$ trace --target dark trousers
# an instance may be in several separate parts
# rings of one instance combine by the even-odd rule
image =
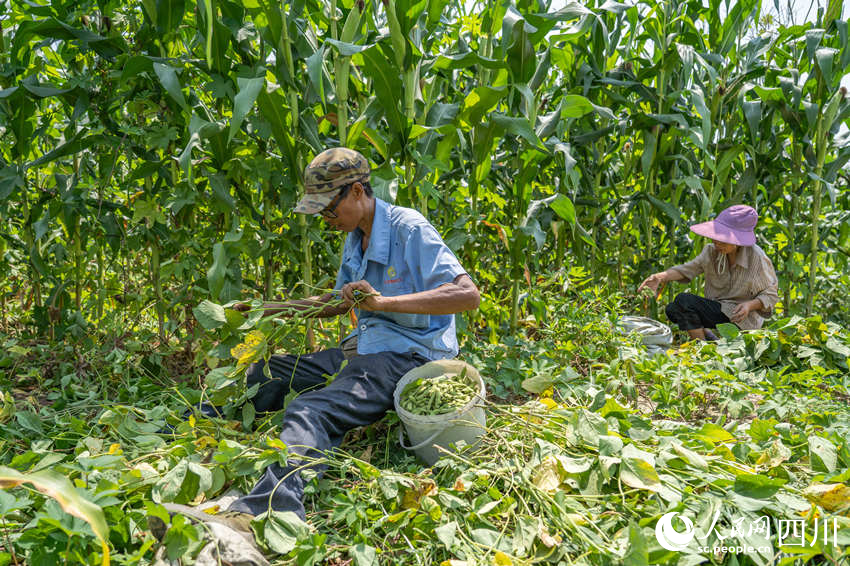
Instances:
[[[692,330],[702,328],[714,328],[717,324],[730,322],[728,317],[721,310],[721,302],[712,300],[689,293],[680,293],[675,298],[673,302],[667,305],[666,312],[668,319],[677,325],[682,330]]]
[[[314,458],[321,458],[325,452],[338,447],[349,430],[376,422],[393,406],[393,394],[396,384],[405,373],[427,362],[420,354],[387,352],[361,355],[349,359],[346,366],[340,370],[344,357],[341,349],[332,349],[301,356],[275,355],[269,359],[270,380],[263,373],[264,362],[259,362],[248,368],[247,387],[260,384],[259,390],[253,401],[258,412],[282,410],[286,394],[293,390],[301,393],[286,407],[280,438],[289,448],[288,466],[271,465],[249,494],[236,500],[228,509],[258,515],[268,510],[293,511],[304,520],[303,481],[298,468]],[[327,466],[318,464],[310,468],[321,474]],[[334,380],[327,386],[328,377],[338,373]]]

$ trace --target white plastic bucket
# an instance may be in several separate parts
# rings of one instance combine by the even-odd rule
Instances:
[[[650,353],[654,353],[661,352],[669,348],[672,344],[672,331],[668,326],[656,320],[647,317],[633,316],[623,316],[618,320],[617,325],[624,333],[628,334],[634,332],[638,333],[641,337],[643,344]]]
[[[474,444],[486,431],[486,415],[481,403],[486,397],[485,384],[479,373],[473,366],[458,360],[440,360],[427,363],[410,371],[401,378],[394,391],[394,407],[405,427],[399,431],[399,443],[406,449],[412,451],[430,467],[442,456],[438,446],[451,451],[454,444],[462,440],[468,445]],[[400,403],[400,396],[408,384],[420,378],[430,379],[446,375],[460,375],[465,369],[465,376],[473,383],[477,384],[478,394],[466,405],[458,411],[437,415],[418,415],[405,410]],[[404,444],[404,433],[405,429],[412,445]]]

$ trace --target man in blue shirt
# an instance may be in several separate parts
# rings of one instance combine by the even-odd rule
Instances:
[[[324,452],[338,446],[348,430],[376,422],[392,407],[395,385],[406,372],[431,360],[455,357],[458,351],[454,313],[478,308],[480,300],[478,289],[432,225],[417,211],[395,206],[375,197],[369,184],[370,168],[365,156],[346,148],[333,148],[320,153],[305,170],[305,194],[294,211],[321,215],[328,226],[348,233],[334,292],[301,300],[264,304],[267,315],[323,306],[317,317],[341,316],[354,308],[357,315],[357,326],[340,347],[305,355],[272,356],[268,363],[271,380],[264,375],[264,361],[253,365],[248,371],[248,386],[261,385],[253,401],[258,412],[282,410],[285,396],[293,389],[301,393],[287,406],[280,436],[290,451],[288,466],[271,465],[251,492],[232,503],[228,512],[219,516],[189,514],[244,530],[253,517],[270,509],[293,512],[305,519],[300,457],[320,458]],[[338,374],[328,386],[327,375]]]

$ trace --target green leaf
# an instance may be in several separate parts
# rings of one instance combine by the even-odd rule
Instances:
[[[672,221],[674,225],[679,225],[681,221],[682,212],[671,203],[657,198],[647,193],[647,199],[651,202],[652,206],[661,211]]]
[[[632,520],[629,525],[629,544],[623,559],[623,566],[648,566],[649,562],[648,555],[648,544],[641,528]]]
[[[452,551],[451,550],[454,544],[458,525],[456,521],[452,521],[434,529],[434,532],[440,542],[445,546],[446,550]]]
[[[695,436],[708,440],[714,443],[720,443],[733,442],[736,440],[734,436],[718,425],[711,423],[705,423],[695,434]]]
[[[26,165],[27,168],[39,167],[45,163],[49,163],[67,155],[76,154],[98,143],[105,141],[105,138],[99,134],[90,135],[87,131],[82,130],[66,142],[59,145],[50,151]]]
[[[717,325],[717,330],[719,335],[727,340],[731,340],[736,338],[740,336],[740,330],[735,324],[731,323],[722,323]]]
[[[305,59],[309,78],[315,91],[323,103],[325,102],[324,59],[324,46],[322,46],[311,55]]]
[[[272,510],[258,517],[251,525],[258,540],[263,543],[266,547],[279,554],[287,554],[294,548],[299,540],[307,538],[310,533],[310,527],[293,512],[289,511],[276,511]]]
[[[378,566],[379,562],[377,556],[375,548],[371,546],[361,543],[350,547],[350,554],[353,559],[354,566]]]
[[[762,101],[768,102],[781,103],[785,101],[785,97],[782,89],[777,87],[764,87],[756,85],[753,89]]]
[[[21,86],[37,98],[45,98],[65,94],[72,91],[74,89],[60,89],[52,86],[34,85],[24,82],[23,82]]]
[[[160,479],[154,487],[152,493],[153,500],[158,503],[167,502],[188,503],[197,493],[197,484],[193,480],[197,479],[197,475],[187,481],[189,474],[189,464],[188,459],[182,459]]]
[[[186,11],[185,0],[157,0],[156,5],[156,14],[155,24],[159,34],[164,35],[176,31],[182,21]]]
[[[831,473],[836,470],[838,462],[838,453],[835,445],[827,439],[817,436],[811,435],[808,440],[809,453],[810,463],[813,470]]]
[[[658,475],[654,466],[654,457],[649,453],[638,449],[632,444],[627,444],[622,451],[620,470],[620,477],[623,483],[631,487],[657,492],[661,491],[662,486]]]
[[[239,129],[244,119],[251,110],[265,81],[264,77],[249,78],[237,77],[239,91],[234,100],[234,106],[233,115],[230,122],[230,128],[228,138],[229,143],[235,134]]]
[[[527,378],[521,384],[523,388],[527,391],[538,395],[554,385],[554,379],[551,375],[537,374],[537,375]]]
[[[13,166],[8,166],[0,169],[0,202],[2,202],[10,196],[16,187],[24,188],[24,181],[18,172],[18,168]]]
[[[498,104],[501,99],[506,96],[508,91],[505,87],[494,88],[485,86],[481,86],[472,90],[465,98],[462,106],[461,115],[461,119],[471,127],[480,123],[485,114]]]
[[[153,70],[168,93],[185,111],[190,112],[182,91],[180,83],[175,69],[168,65],[156,61],[153,65]]]
[[[469,67],[475,65],[490,69],[498,69],[506,67],[506,62],[481,56],[477,53],[473,51],[466,51],[468,52],[453,54],[442,54],[438,56],[430,68],[437,70],[455,70]]]
[[[594,15],[594,12],[587,8],[585,4],[576,0],[569,0],[566,2],[562,3],[563,7],[556,11],[545,13],[535,14],[534,19],[538,18],[547,20],[566,21],[580,18],[584,16]],[[607,1],[605,5],[610,4]]]
[[[762,420],[764,419],[755,418],[750,424],[749,428],[747,431],[751,438],[757,442],[761,442],[777,435],[778,434],[774,426],[779,423],[774,419]]]
[[[758,474],[742,474],[735,477],[734,491],[743,496],[755,499],[767,499],[773,496],[788,480],[780,478],[770,478],[766,476]]]
[[[401,80],[400,70],[392,65],[390,58],[386,57],[380,48],[379,43],[362,52],[364,62],[363,70],[372,80],[372,88],[376,97],[381,104],[384,116],[392,132],[397,136],[405,136],[406,126],[406,119],[403,115],[400,108],[401,94],[404,90]]]
[[[573,202],[565,195],[559,194],[549,205],[557,215],[568,222],[573,227],[576,223],[576,211]]]
[[[520,21],[513,26],[512,33],[512,43],[508,48],[506,54],[507,62],[515,83],[520,83],[527,84],[532,78],[537,67],[536,54],[523,21]]]
[[[21,87],[11,87],[4,89],[0,90],[0,99],[10,98],[11,96],[17,94]]]
[[[250,402],[243,404],[242,411],[242,426],[244,431],[250,431],[255,420],[256,412],[254,405]]]
[[[361,53],[373,47],[376,44],[366,44],[362,45],[335,40],[331,38],[327,38],[324,42],[334,47],[341,56],[349,57],[358,53]]]
[[[218,299],[222,291],[228,265],[228,258],[226,250],[223,243],[219,242],[213,245],[213,263],[207,272],[207,279],[211,298]]]
[[[524,118],[516,118],[497,113],[492,114],[492,121],[508,133],[525,139],[528,143],[540,149],[544,149],[544,147],[534,131],[528,119]]]
[[[227,323],[227,317],[224,307],[208,300],[203,300],[200,304],[193,308],[193,313],[200,324],[207,330],[213,330],[218,328]]]
[[[682,458],[692,466],[702,470],[708,470],[708,463],[703,456],[685,447],[679,442],[674,442],[673,446],[674,452]]]
[[[574,94],[572,95],[567,95],[562,98],[560,106],[561,118],[579,118],[594,111],[594,106],[586,97]]]
[[[101,544],[103,555],[103,564],[109,564],[109,547],[107,543],[109,536],[109,528],[101,507],[84,498],[68,479],[57,472],[49,471],[40,471],[29,474],[23,474],[11,468],[0,466],[0,489],[6,489],[26,483],[32,484],[36,489],[57,501],[65,512],[88,523]]]
[[[287,118],[287,107],[286,102],[279,89],[270,90],[262,88],[257,100],[260,112],[264,119],[270,123],[275,140],[286,158],[292,179],[296,181],[300,179],[301,172],[298,163],[298,157],[294,148],[295,142]]]
[[[33,21],[24,21],[18,25],[12,44],[13,61],[16,61],[19,53],[32,36],[38,36],[58,40],[79,41],[84,51],[90,49],[107,59],[111,59],[126,51],[126,46],[120,37],[104,37],[86,29],[75,28],[53,17]]]
[[[760,101],[743,101],[742,106],[752,138],[757,139],[760,124],[762,116],[762,105]]]
[[[494,549],[499,548],[499,544],[503,537],[498,531],[492,529],[482,528],[470,530],[469,534],[474,541],[487,549]]]
[[[436,128],[453,123],[458,114],[460,108],[459,104],[453,104],[435,103],[429,110],[425,122],[429,128]]]
[[[28,410],[22,410],[15,413],[15,418],[20,426],[24,429],[34,433],[41,436],[44,432],[41,419],[36,413]]]
[[[835,55],[840,52],[833,48],[820,48],[815,52],[815,56],[819,68],[824,78],[826,85],[832,85],[833,79],[833,64],[835,59]]]

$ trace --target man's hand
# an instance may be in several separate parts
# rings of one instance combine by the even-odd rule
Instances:
[[[341,291],[344,302],[343,305],[346,309],[355,306],[361,309],[369,311],[377,311],[381,310],[381,301],[383,298],[366,280],[360,280],[354,282],[348,283],[342,287]]]
[[[642,289],[646,288],[650,289],[653,293],[657,294],[658,292],[659,286],[663,286],[666,281],[665,272],[659,272],[651,275],[646,278],[640,285],[637,290],[639,293]]]
[[[231,308],[239,312],[246,312],[250,310],[251,310],[251,304],[239,302],[234,304]]]

